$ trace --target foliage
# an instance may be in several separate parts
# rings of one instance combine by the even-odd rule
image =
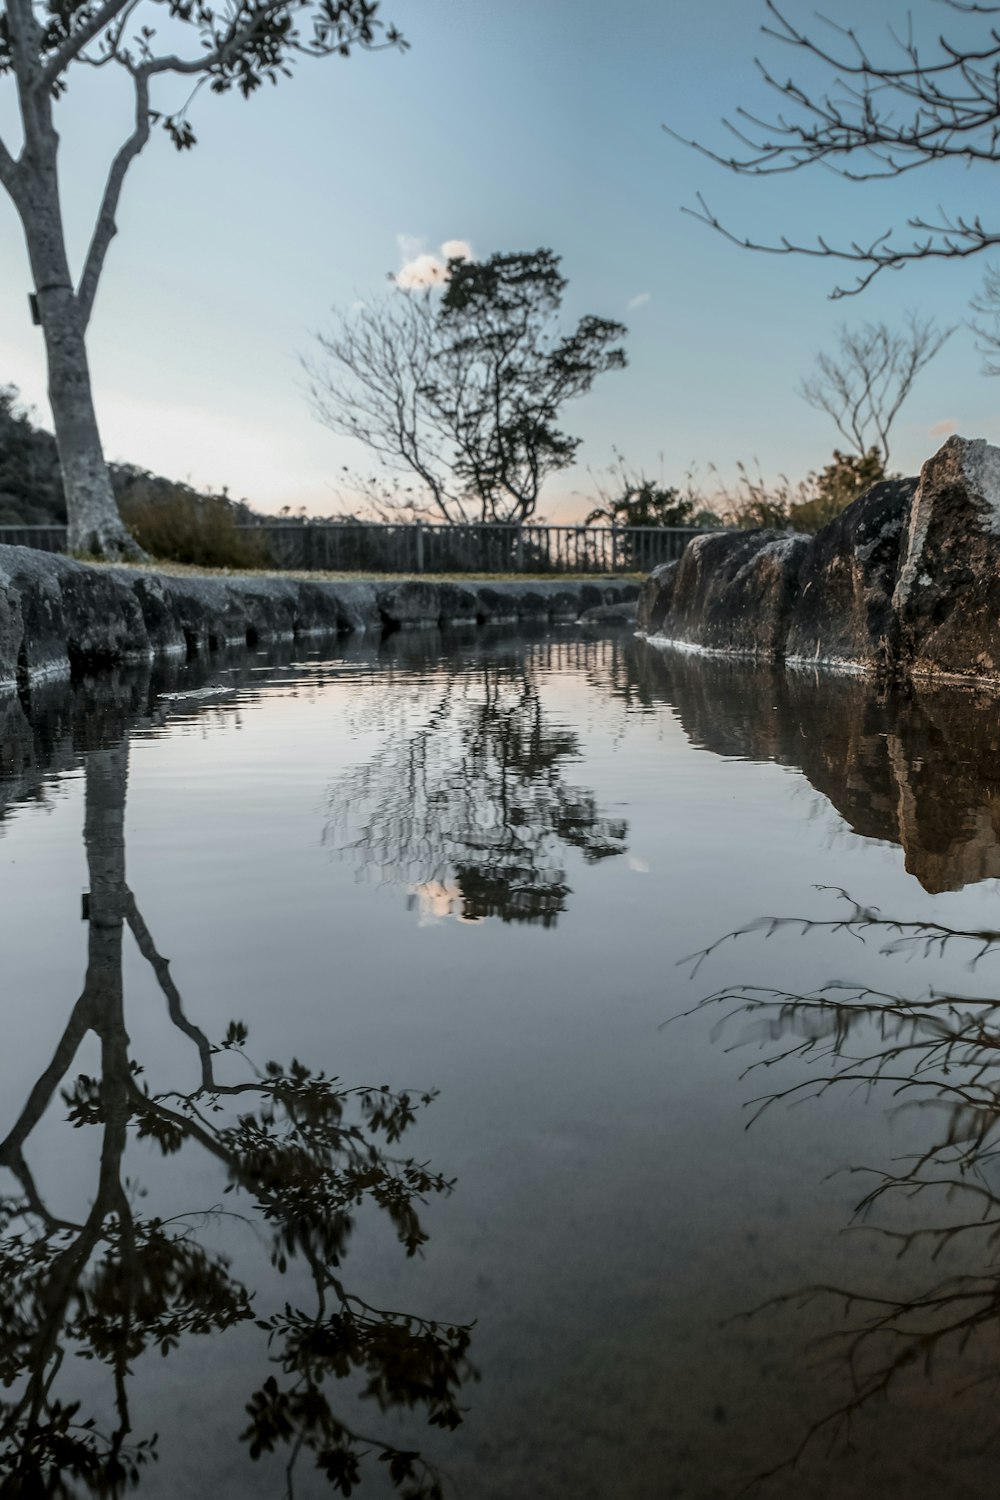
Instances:
[[[600,480],[597,485],[599,504],[592,509],[584,523],[589,526],[599,521],[619,526],[683,527],[692,525],[696,499],[690,493],[682,494],[677,488],[652,480],[642,471],[630,469],[620,454],[616,454],[616,459],[609,471],[609,483]]]
[[[56,445],[53,436],[36,428],[14,385],[0,386],[0,525],[66,524],[66,510]]]
[[[794,485],[784,474],[773,481],[766,480],[758,467],[755,473],[741,461],[738,465],[738,477],[735,487],[720,485],[709,500],[725,525],[741,529],[787,529],[814,534],[874,484],[888,477],[878,450],[872,447],[864,456],[835,450],[831,460],[820,472],[811,472],[806,479]]]
[[[572,463],[580,442],[555,425],[564,402],[587,393],[599,374],[624,367],[624,325],[594,316],[583,317],[571,332],[560,331],[559,314],[567,282],[559,271],[560,258],[547,248],[528,253],[493,254],[486,262],[450,259],[443,287],[414,291],[394,287],[387,298],[338,315],[331,332],[317,334],[319,356],[307,361],[313,410],[322,423],[359,441],[383,464],[416,480],[416,489],[375,480],[365,484],[366,498],[379,515],[429,515],[447,523],[527,521],[535,512],[544,479]]]
[[[272,560],[266,540],[257,532],[237,529],[238,523],[251,518],[249,509],[231,501],[226,495],[202,494],[183,484],[166,481],[140,471],[117,469],[113,474],[118,504],[124,522],[141,547],[153,558],[208,567],[266,567]]]
[[[789,512],[788,522],[795,531],[814,533],[819,530],[868,489],[888,477],[882,458],[877,448],[872,447],[863,455],[834,451],[832,460],[818,473],[811,474],[808,481],[814,490],[813,498],[798,502]]]

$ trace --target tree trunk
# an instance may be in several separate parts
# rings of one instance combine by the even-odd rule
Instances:
[[[59,288],[48,291],[42,317],[48,364],[48,387],[67,508],[69,550],[76,553],[111,558],[138,558],[144,555],[126,529],[119,514],[103,452],[92,397],[88,359],[73,293]]]
[[[69,551],[107,558],[142,558],[144,554],[125,528],[117,508],[101,444],[93,403],[83,317],[71,279],[65,247],[56,166],[57,137],[51,132],[24,161],[14,197],[24,229],[47,354],[48,386],[67,509]]]

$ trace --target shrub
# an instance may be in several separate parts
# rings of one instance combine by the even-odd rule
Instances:
[[[272,559],[265,535],[253,530],[238,529],[238,521],[247,512],[224,495],[202,495],[188,486],[160,480],[141,473],[119,470],[115,476],[119,510],[126,526],[138,542],[153,558],[207,567],[228,568],[257,568],[271,565]]]

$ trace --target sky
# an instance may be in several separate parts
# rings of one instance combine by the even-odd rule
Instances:
[[[737,107],[768,107],[753,61],[758,53],[781,72],[802,71],[795,54],[760,35],[764,0],[579,0],[572,6],[528,0],[382,0],[381,14],[404,31],[410,50],[302,61],[291,78],[250,98],[200,96],[191,114],[199,145],[181,154],[157,133],[129,174],[88,337],[95,396],[107,457],[245,498],[260,508],[324,514],[351,506],[341,471],[371,469],[363,448],[321,427],[309,409],[300,361],[336,310],[385,291],[388,275],[450,241],[464,240],[476,255],[549,247],[563,258],[566,323],[591,313],[626,323],[628,369],[607,374],[562,413],[562,426],[582,441],[575,467],[549,479],[539,509],[551,522],[578,519],[617,450],[633,468],[675,484],[692,468],[711,486],[710,465],[731,481],[739,461],[796,478],[828,461],[838,435],[796,392],[820,350],[833,350],[838,326],[882,319],[896,324],[908,309],[959,329],[918,381],[894,431],[893,467],[914,473],[951,430],[1000,443],[1000,379],[985,376],[967,318],[986,265],[981,259],[916,266],[880,277],[863,297],[830,301],[839,268],[827,261],[742,252],[684,211],[700,192],[728,226],[756,237],[859,239],[919,212],[989,206],[988,167],[935,166],[893,183],[850,185],[819,169],[763,180],[739,179],[670,137],[662,126],[724,149],[723,119]],[[57,112],[65,213],[73,266],[79,269],[109,161],[129,128],[129,94],[106,72],[78,70]],[[20,224],[8,200],[0,197],[0,384],[14,382],[42,425],[49,424],[42,342],[27,309],[30,280]],[[837,0],[836,17],[873,38],[912,10],[919,25],[942,25],[936,0]],[[0,133],[16,150],[18,134],[11,81],[0,77]],[[812,25],[813,0],[787,0],[788,14]],[[160,107],[175,108],[182,95],[165,79]]]

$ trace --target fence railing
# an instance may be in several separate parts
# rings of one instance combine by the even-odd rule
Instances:
[[[414,573],[588,573],[647,572],[660,563],[677,559],[692,536],[700,534],[697,528],[613,527],[484,524],[454,525],[335,523],[269,523],[246,528],[266,536],[275,563],[282,568],[339,571]]]
[[[62,525],[0,525],[0,544],[24,546],[46,551],[61,552],[66,548],[67,528]]]
[[[274,563],[278,568],[373,573],[592,573],[647,572],[661,563],[678,559],[690,538],[702,533],[696,528],[618,527],[482,524],[454,525],[312,522],[269,522],[237,527],[265,539]],[[27,546],[55,552],[66,550],[65,526],[0,526],[0,544]]]

